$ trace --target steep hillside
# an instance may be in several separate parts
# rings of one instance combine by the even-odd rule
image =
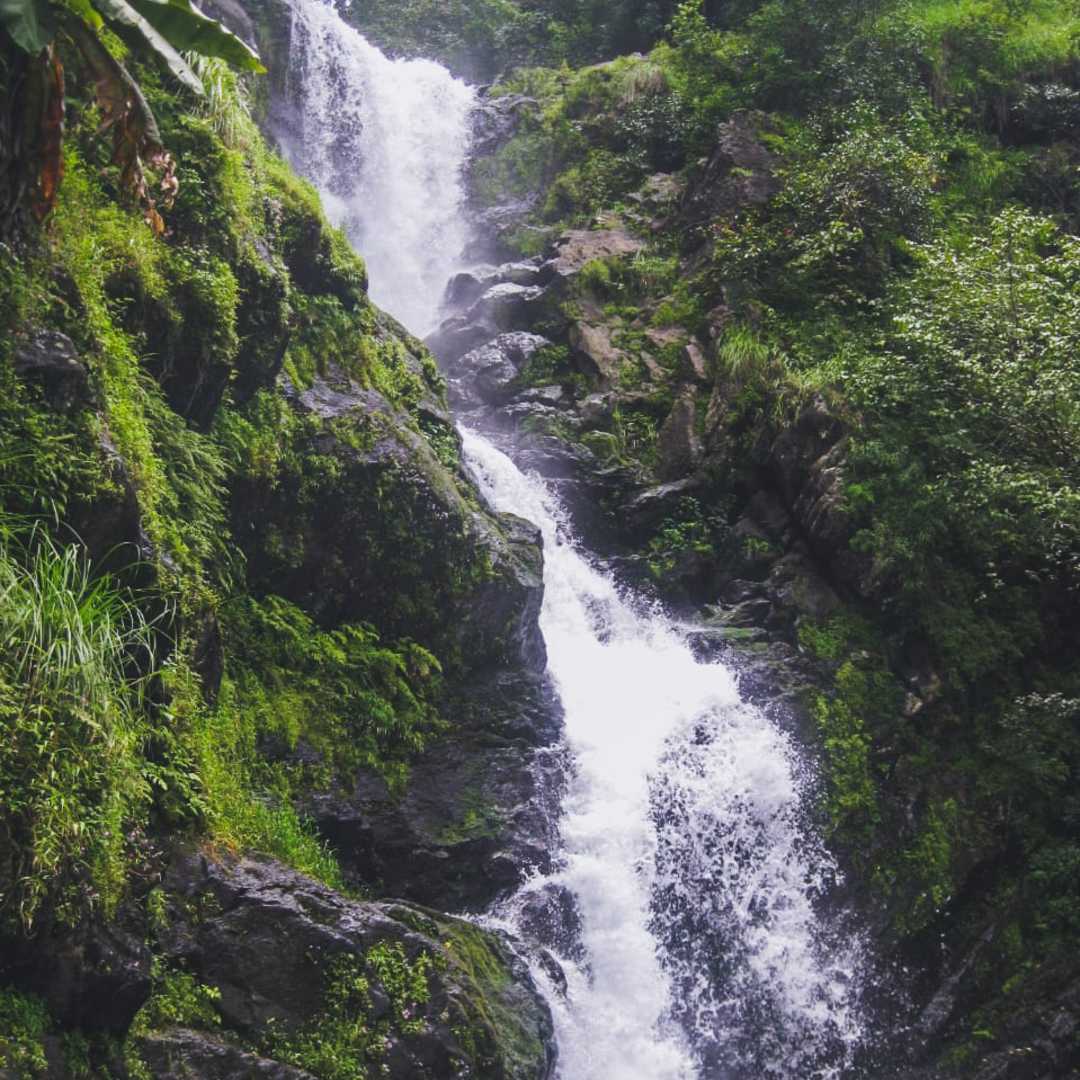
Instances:
[[[380,894],[456,909],[483,906],[521,872],[514,854],[530,795],[529,747],[553,737],[539,632],[540,554],[531,526],[486,512],[463,472],[439,374],[424,347],[367,300],[365,265],[324,218],[317,195],[270,152],[251,120],[246,88],[220,60],[201,60],[202,95],[184,88],[138,44],[69,13],[63,34],[39,56],[3,37],[3,215],[0,276],[0,1074],[7,1076],[349,1076],[548,1075],[551,1021],[524,968],[500,937],[417,905],[373,903]]]
[[[492,265],[454,281],[456,312],[430,340],[462,409],[558,483],[587,537],[632,581],[700,619],[703,649],[720,649],[743,667],[745,686],[796,722],[823,759],[822,821],[848,866],[848,883],[897,971],[884,979],[913,998],[912,1053],[948,1074],[1069,1076],[1080,1060],[1075,1046],[1080,845],[1075,788],[1080,749],[1080,475],[1078,323],[1080,110],[1079,17],[1067,4],[976,2],[818,5],[793,1],[728,7],[723,23],[686,2],[654,51],[588,67],[519,69],[490,89],[472,173],[473,212]],[[898,1030],[903,1004],[883,1005],[884,1026]]]

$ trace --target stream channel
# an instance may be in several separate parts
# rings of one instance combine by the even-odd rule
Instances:
[[[865,950],[857,935],[839,932],[821,913],[821,900],[835,883],[838,871],[804,812],[814,775],[790,737],[740,697],[736,672],[697,659],[685,632],[662,612],[622,590],[575,541],[566,513],[540,475],[524,473],[480,432],[462,429],[466,466],[493,507],[532,520],[544,534],[545,592],[541,620],[553,683],[562,700],[570,770],[554,873],[533,878],[482,919],[515,935],[520,913],[540,891],[564,897],[568,924],[563,947],[531,964],[555,1017],[559,1080],[735,1080],[843,1076],[865,1035],[859,995]],[[318,187],[328,212],[368,261],[372,299],[421,337],[437,326],[446,283],[463,264],[469,233],[462,190],[477,93],[433,61],[389,59],[319,0],[291,0],[292,32],[287,92],[273,110],[275,135],[292,164]]]

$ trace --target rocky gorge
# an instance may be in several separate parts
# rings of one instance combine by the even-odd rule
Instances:
[[[1074,300],[1068,218],[979,220],[939,274],[932,222],[953,221],[950,183],[971,143],[882,130],[856,100],[840,124],[802,113],[736,47],[767,33],[810,70],[800,35],[683,5],[656,50],[580,67],[511,69],[478,93],[428,59],[389,58],[316,0],[205,5],[267,62],[267,79],[194,64],[203,92],[179,97],[166,63],[104,29],[108,62],[69,27],[39,66],[5,20],[1,282],[5,325],[0,410],[1,590],[0,916],[0,1076],[411,1077],[1069,1077],[1078,1066],[1074,941],[1075,608],[1069,466],[1067,334],[1052,339]],[[1011,89],[1000,139],[1028,169],[1073,145],[1071,113],[1042,124],[1029,71]],[[843,19],[826,51],[837,71],[886,24]],[[135,160],[154,185],[133,186],[124,147],[149,116],[180,177],[148,142]],[[923,84],[890,52],[898,81],[873,93],[919,96]],[[114,63],[139,90],[122,109],[104,93]],[[992,388],[957,360],[972,353],[1006,375]],[[63,183],[42,194],[62,126]],[[61,128],[28,118],[61,101]],[[994,505],[968,485],[969,473],[1002,494]],[[939,72],[934,108],[953,108]],[[1018,376],[993,351],[1006,339]],[[1005,297],[985,314],[972,296]]]

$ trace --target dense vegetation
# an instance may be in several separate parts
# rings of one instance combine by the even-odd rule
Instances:
[[[389,52],[434,57],[473,82],[484,82],[519,65],[540,63],[555,66],[565,63],[575,66],[651,47],[662,34],[677,6],[674,0],[468,0],[408,0],[407,4],[386,0],[377,0],[345,9],[345,16]]]
[[[161,875],[176,851],[190,844],[220,860],[259,851],[347,893],[339,863],[306,817],[312,792],[333,793],[364,769],[397,792],[413,758],[448,726],[440,714],[443,674],[485,661],[453,605],[478,585],[499,588],[489,552],[472,534],[479,511],[457,465],[457,440],[442,411],[442,383],[423,347],[367,301],[365,265],[323,215],[317,194],[270,151],[251,116],[251,90],[223,59],[259,70],[248,49],[184,4],[161,15],[167,28],[197,23],[201,39],[179,36],[184,58],[119,5],[103,5],[109,24],[89,5],[9,4],[0,34],[0,73],[5,89],[0,138],[0,943],[0,983],[26,978],[53,1001],[45,954],[15,972],[21,950],[134,918],[150,941],[168,924]],[[148,1075],[134,1042],[163,1025],[220,1026],[214,989],[155,959],[153,995],[130,1027],[126,1047],[77,1012],[60,1023],[32,993],[0,988],[0,1074],[32,1078],[58,1067],[43,1040],[62,1035],[65,1076]],[[358,1075],[349,1065],[382,1054],[387,1032],[375,1024],[364,1036],[331,987],[326,1001],[352,1056],[338,1061],[326,1031],[248,1041],[321,1076]],[[428,992],[427,967],[389,941],[354,962],[399,1009]],[[304,578],[310,563],[341,564],[326,548],[333,530],[387,589],[360,596]],[[303,406],[299,398],[319,379],[332,380],[344,405],[334,417]],[[483,1032],[459,1022],[470,1053],[493,1053]],[[503,986],[502,959],[488,960]]]
[[[732,528],[751,496],[770,481],[768,448],[807,415],[826,417],[844,436],[829,465],[843,474],[830,506],[844,534],[818,555],[845,605],[826,617],[799,616],[791,634],[829,683],[807,703],[826,758],[825,816],[835,841],[888,914],[891,937],[920,965],[942,934],[955,963],[988,934],[997,943],[968,974],[969,1027],[953,1031],[952,1064],[980,1060],[1013,1007],[1068,981],[1080,905],[1080,835],[1074,790],[1080,761],[1080,472],[1080,367],[1076,364],[1080,284],[1080,9],[1040,0],[822,4],[777,0],[709,8],[684,2],[651,52],[576,70],[553,65],[515,70],[491,92],[531,97],[513,138],[475,170],[480,201],[531,198],[533,211],[501,236],[510,250],[533,255],[568,227],[625,228],[646,241],[637,255],[595,261],[582,271],[560,315],[602,326],[623,359],[614,391],[622,401],[601,430],[550,429],[649,482],[659,482],[660,429],[687,377],[685,342],[714,342],[711,391],[697,391],[697,433],[707,447],[701,488],[635,545],[652,581],[676,600],[710,600],[701,560],[753,578],[783,554],[777,537],[735,537]],[[564,349],[534,381],[561,381],[571,394],[596,389],[595,374]]]
[[[977,1062],[1017,1014],[1041,1009],[1075,978],[1080,921],[1080,641],[1080,8],[1052,0],[745,0],[722,3],[414,2],[357,4],[351,16],[385,45],[440,56],[477,79],[503,75],[490,93],[529,97],[514,139],[474,169],[479,201],[531,198],[532,211],[500,239],[510,253],[537,254],[566,227],[617,226],[645,239],[638,255],[590,263],[566,306],[607,324],[622,355],[621,403],[605,426],[552,431],[645,482],[659,481],[660,429],[685,374],[686,341],[710,342],[710,384],[695,402],[698,433],[710,440],[706,482],[636,544],[644,575],[671,598],[702,600],[684,571],[705,561],[764,576],[779,541],[732,528],[767,471],[767,449],[814,409],[844,432],[838,501],[851,573],[832,575],[843,606],[789,628],[821,684],[804,703],[825,762],[822,818],[900,956],[932,980],[969,956],[961,1020],[940,1052],[950,1068]],[[303,814],[309,796],[364,768],[400,787],[414,755],[442,733],[441,685],[465,667],[454,601],[493,572],[464,530],[415,544],[423,510],[401,477],[366,488],[349,469],[399,428],[417,461],[469,512],[431,358],[367,304],[363,264],[324,220],[315,195],[268,150],[252,120],[246,84],[217,58],[160,64],[137,33],[70,3],[59,21],[83,18],[93,41],[59,33],[50,49],[66,68],[66,125],[56,122],[56,68],[29,66],[54,33],[5,17],[1,74],[11,93],[0,112],[0,910],[8,940],[113,913],[130,900],[153,909],[164,838],[186,837],[219,852],[261,850],[338,887],[342,870]],[[371,1047],[349,1012],[377,973],[402,985],[396,1011],[426,994],[426,959],[407,963],[389,947],[331,975],[322,1027],[278,1039],[279,1056],[326,1076],[346,1075]],[[367,579],[321,546],[326,504],[357,507],[350,521],[400,592],[371,606],[332,607],[338,584]],[[0,1069],[40,1076],[51,1018],[35,996],[0,991]],[[344,423],[295,408],[296,392],[343,372],[352,385],[380,393],[394,417]],[[161,970],[140,1024],[218,1022],[213,989]],[[754,166],[726,166],[720,200],[705,200],[718,134],[733,125],[762,152]],[[594,390],[565,343],[537,353],[521,380]],[[26,363],[43,330],[63,333],[74,350],[61,380]],[[105,1051],[69,1031],[64,1044],[72,1075],[91,1075]],[[138,78],[140,109],[125,114],[101,88],[121,70]],[[311,585],[309,559],[325,558],[335,575]],[[27,138],[26,115],[47,117]]]

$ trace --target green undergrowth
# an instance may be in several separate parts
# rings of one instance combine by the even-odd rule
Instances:
[[[44,1005],[39,999],[5,988],[0,988],[0,1067],[17,1080],[35,1080],[46,1075],[48,1064],[45,1051],[44,1039],[51,1026],[51,1019]]]
[[[144,756],[156,724],[144,695],[155,664],[153,630],[135,601],[105,579],[94,579],[78,545],[57,546],[41,529],[0,528],[0,802],[3,806],[4,865],[0,866],[0,915],[29,924],[47,897],[73,920],[84,906],[98,902],[111,912],[124,890],[130,846],[138,838],[130,832],[145,824],[153,784],[166,784],[168,772]]]
[[[440,401],[443,387],[430,354],[367,301],[364,262],[324,217],[317,194],[267,147],[252,120],[247,90],[230,70],[215,61],[198,65],[208,94],[196,102],[148,66],[137,74],[179,168],[175,204],[160,204],[168,232],[156,238],[138,211],[121,199],[82,60],[69,56],[64,175],[55,210],[41,230],[0,248],[0,912],[8,929],[56,919],[73,923],[143,890],[164,834],[191,831],[226,850],[263,850],[335,886],[342,883],[337,863],[297,808],[310,791],[371,767],[399,787],[412,757],[442,725],[435,710],[441,663],[432,653],[400,634],[387,638],[371,623],[316,624],[309,612],[274,595],[254,598],[244,548],[235,538],[233,494],[240,484],[289,474],[315,499],[338,464],[313,446],[321,428],[287,403],[277,381],[280,370],[299,391],[322,376],[379,392],[389,404],[388,420],[422,439],[420,404]],[[46,375],[17,376],[13,358],[43,328],[68,335],[85,373],[64,398]],[[362,451],[377,434],[354,416],[332,425],[339,446]],[[440,430],[439,458],[457,468],[456,440]]]
[[[383,942],[370,949],[363,957],[341,957],[328,965],[323,1011],[298,1032],[271,1031],[264,1039],[266,1051],[277,1060],[296,1065],[322,1080],[350,1080],[378,1075],[392,1039],[420,1032],[425,1023],[419,1014],[430,998],[429,977],[441,960],[425,950],[409,959],[401,942]],[[390,1016],[378,1019],[373,1016],[370,992],[373,985],[390,999]]]
[[[228,690],[241,709],[252,717],[257,730],[293,750],[301,736],[308,747],[319,754],[329,772],[346,778],[362,767],[382,771],[393,788],[404,779],[407,761],[442,726],[434,705],[441,674],[440,662],[426,649],[409,640],[386,646],[372,625],[342,625],[330,631],[320,630],[300,608],[272,595],[259,602],[243,597],[229,607],[226,617],[226,644],[235,666]]]

